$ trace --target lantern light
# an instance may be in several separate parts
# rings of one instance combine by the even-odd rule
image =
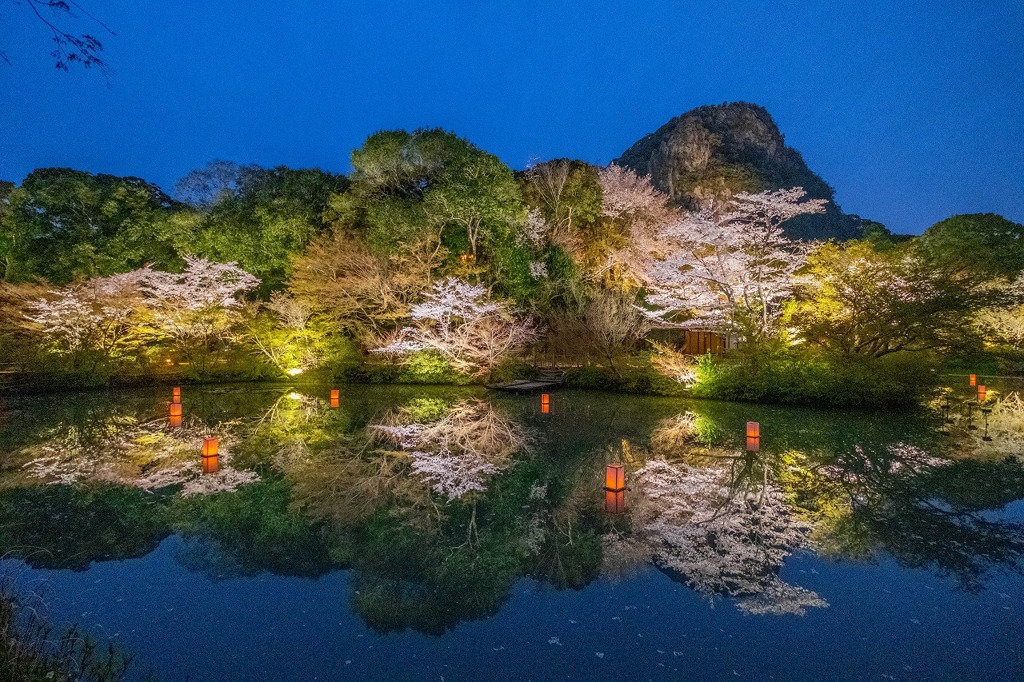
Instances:
[[[606,513],[613,514],[620,514],[626,511],[625,498],[625,490],[606,490],[605,495],[604,508]]]
[[[978,385],[977,389],[978,393],[978,402],[982,403],[986,401],[987,390],[985,385]]]
[[[173,416],[173,415],[169,417],[169,426],[177,428],[182,426],[182,416]]]
[[[202,474],[208,474],[216,473],[219,468],[219,439],[216,437],[208,437],[203,439],[202,448]]]
[[[550,395],[546,393],[541,395],[541,414],[550,414]]]
[[[330,394],[330,404],[331,408],[336,408],[340,407],[340,389],[331,389]]]
[[[290,376],[296,376],[302,373],[302,369],[300,368],[292,368],[286,371],[286,373]]]
[[[760,448],[760,427],[759,422],[747,422],[746,427],[746,452],[759,452]]]
[[[181,403],[181,388],[178,386],[174,386],[172,389],[172,403]]]
[[[606,467],[606,480],[605,489],[611,491],[623,491],[625,488],[625,468],[623,464],[608,464]]]
[[[969,385],[973,387],[977,385],[977,375],[975,374],[970,374],[969,377]]]
[[[169,407],[169,416],[173,418],[176,417],[181,418],[183,413],[182,410],[182,404],[179,402],[172,402]]]

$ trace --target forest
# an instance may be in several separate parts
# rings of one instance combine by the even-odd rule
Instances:
[[[786,233],[788,220],[829,211],[828,200],[808,198],[800,187],[743,191],[685,207],[628,167],[554,158],[516,172],[495,156],[446,130],[378,131],[353,153],[348,177],[314,169],[266,168],[217,160],[182,177],[171,194],[142,179],[55,168],[37,169],[19,183],[0,182],[0,387],[6,391],[180,382],[254,381],[469,384],[532,376],[544,362],[564,367],[568,386],[735,400],[855,406],[913,404],[933,394],[942,373],[961,371],[1019,374],[1024,356],[1024,227],[993,214],[957,215],[926,228],[920,236],[896,235],[866,220],[855,239],[805,240]],[[684,343],[687,329],[716,334],[725,353],[696,352]]]

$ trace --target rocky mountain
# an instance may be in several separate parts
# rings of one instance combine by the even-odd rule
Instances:
[[[643,175],[650,174],[654,185],[667,193],[681,206],[694,209],[710,198],[722,199],[741,191],[754,192],[801,186],[807,191],[808,198],[828,199],[829,203],[825,214],[798,217],[786,224],[786,231],[791,237],[805,239],[847,239],[859,236],[865,221],[855,215],[845,214],[835,202],[833,189],[808,167],[798,151],[786,145],[783,135],[767,110],[755,104],[739,102],[700,107],[675,118],[631,146],[615,162]]]

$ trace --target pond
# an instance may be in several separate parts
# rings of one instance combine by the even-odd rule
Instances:
[[[0,399],[0,572],[33,594],[51,622],[72,624],[132,656],[131,677],[170,680],[333,680],[912,679],[1001,680],[1024,679],[1024,463],[1014,455],[980,448],[973,432],[943,425],[935,413],[844,412],[565,391],[519,397],[476,389],[344,386],[332,401],[331,387],[236,386],[183,387],[178,415],[168,388]],[[608,465],[623,464],[625,491],[606,491]],[[747,448],[746,422],[759,422],[760,439]]]

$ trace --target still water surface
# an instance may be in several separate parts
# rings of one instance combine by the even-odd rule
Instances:
[[[333,407],[329,387],[184,387],[181,426],[172,425],[169,388],[0,399],[0,570],[41,595],[50,618],[110,639],[134,657],[133,672],[166,680],[759,679],[1024,679],[1024,466],[1018,458],[977,451],[967,433],[941,434],[936,415],[794,409],[566,391],[519,397],[468,389],[345,386]],[[627,489],[619,495],[604,491],[607,464],[624,463]],[[217,473],[202,474],[202,438],[218,437]],[[760,422],[760,451],[746,453],[745,422]]]

